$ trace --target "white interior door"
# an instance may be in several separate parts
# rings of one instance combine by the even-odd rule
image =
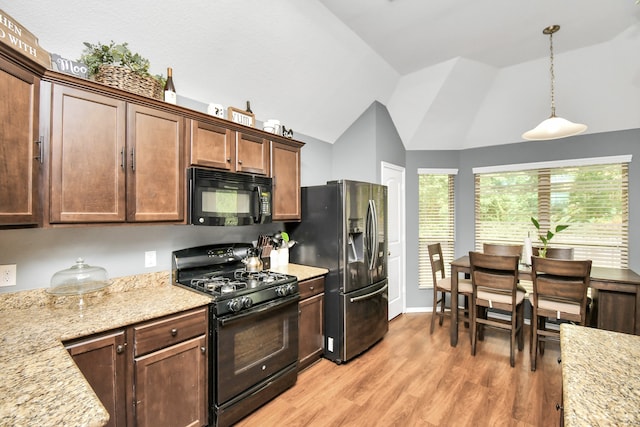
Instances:
[[[388,227],[388,266],[389,320],[404,312],[405,306],[405,212],[405,168],[382,161],[381,169],[382,184],[388,186],[388,211],[387,215]]]

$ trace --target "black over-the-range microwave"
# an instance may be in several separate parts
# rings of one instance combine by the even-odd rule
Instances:
[[[242,174],[192,167],[187,169],[188,189],[189,223],[194,225],[217,226],[244,225],[270,223],[272,219],[272,179],[268,177]]]

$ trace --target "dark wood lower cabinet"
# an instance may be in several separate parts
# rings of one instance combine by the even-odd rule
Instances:
[[[135,425],[152,427],[164,425],[173,426],[202,426],[207,424],[206,379],[206,337],[204,335],[179,344],[163,349],[135,359]]]
[[[66,348],[110,415],[108,426],[126,426],[127,417],[126,410],[126,354],[124,350],[126,345],[125,331],[121,330],[66,344]]]
[[[204,426],[208,424],[207,391],[208,373],[207,369],[208,345],[208,307],[202,307],[131,326],[127,328],[68,342],[64,345],[110,415],[109,426]]]
[[[324,288],[324,276],[317,278],[311,279],[299,282],[300,299],[299,308],[299,347],[298,368],[301,370],[309,366],[321,358],[323,351],[323,333],[324,335],[323,320]]]

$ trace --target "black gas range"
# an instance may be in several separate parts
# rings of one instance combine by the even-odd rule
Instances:
[[[172,253],[172,284],[211,296],[210,313],[209,392],[210,409],[209,424],[218,427],[231,425],[293,385],[297,379],[298,341],[298,305],[299,297],[297,277],[270,271],[247,271],[244,262],[252,245],[241,243],[208,245],[179,250]]]
[[[247,258],[247,253],[253,246],[249,244],[235,243],[210,245],[185,249],[173,252],[172,261],[172,283],[212,296],[212,309],[216,316],[223,316],[230,313],[236,313],[264,303],[298,293],[297,277],[267,270],[255,272],[247,272],[242,261]]]

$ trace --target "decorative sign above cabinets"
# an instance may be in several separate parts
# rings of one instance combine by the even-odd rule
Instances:
[[[255,115],[246,111],[233,107],[228,107],[228,119],[233,122],[241,124],[247,126],[254,127],[255,123]]]
[[[49,53],[39,47],[37,38],[14,19],[10,16],[0,9],[0,42],[6,45],[20,54],[28,58],[49,69],[51,68],[51,59]]]

